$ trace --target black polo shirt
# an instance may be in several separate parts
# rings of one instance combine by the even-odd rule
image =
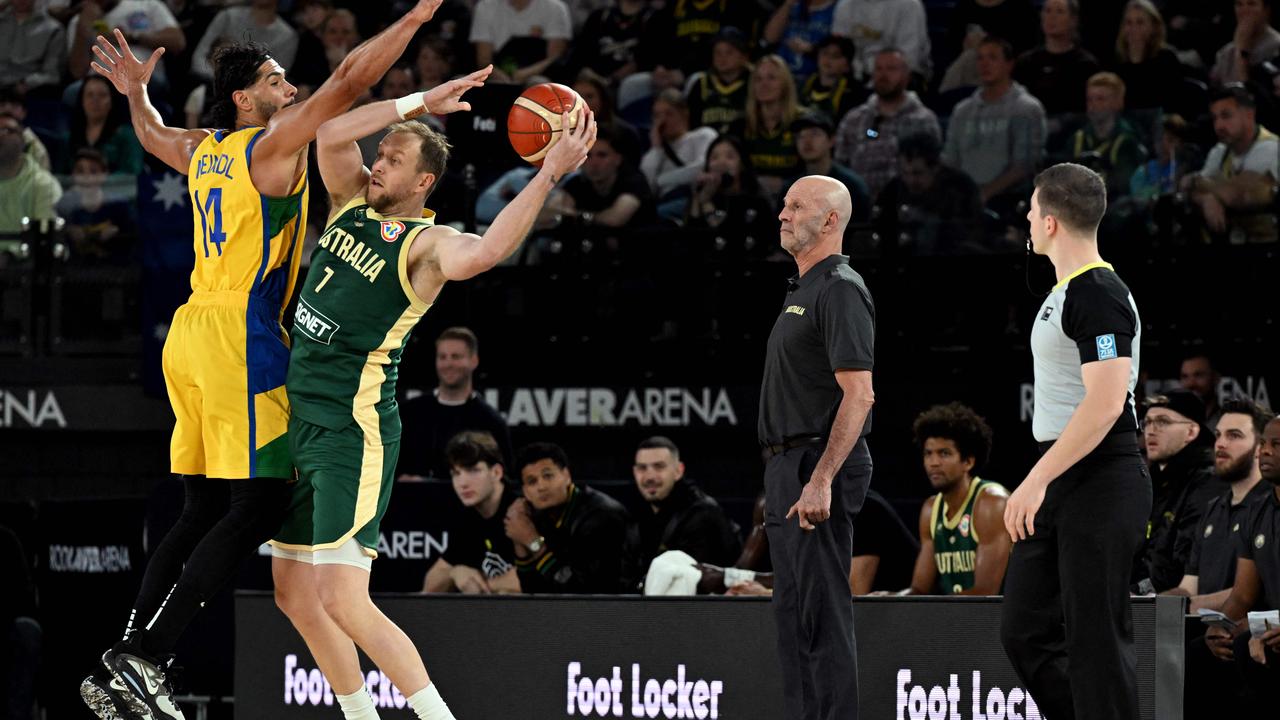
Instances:
[[[843,394],[835,378],[835,370],[872,370],[874,354],[874,304],[862,277],[850,267],[846,255],[832,255],[811,268],[804,275],[791,277],[786,298],[768,340],[760,398],[758,438],[762,445],[776,444],[791,438],[828,435]],[[870,414],[862,430],[863,437],[869,433],[872,424]]]
[[[1198,593],[1209,594],[1233,587],[1237,560],[1241,552],[1241,528],[1248,520],[1252,510],[1272,492],[1272,486],[1263,480],[1256,484],[1239,504],[1232,505],[1232,493],[1230,489],[1210,501],[1195,531],[1192,548],[1186,566],[1186,575],[1198,576]]]
[[[1254,609],[1280,609],[1280,500],[1275,493],[1276,486],[1266,480],[1258,484],[1267,488],[1270,492],[1253,507],[1241,532],[1240,557],[1255,561],[1263,590],[1262,603]]]

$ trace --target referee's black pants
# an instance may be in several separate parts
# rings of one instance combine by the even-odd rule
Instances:
[[[860,440],[833,481],[830,519],[809,531],[800,530],[798,518],[785,519],[788,510],[799,498],[824,448],[820,445],[795,448],[770,458],[765,469],[766,512],[765,521],[774,575],[773,604],[787,720],[856,720],[858,716],[858,686],[852,603],[849,581],[855,515],[863,504],[872,473],[871,458],[865,442]]]
[[[1151,480],[1131,434],[1108,436],[1096,450],[1051,483],[1035,519],[1035,535],[1014,544],[1008,567],[1002,609],[1001,641],[1017,673],[1047,720],[1135,720],[1139,717],[1134,643],[1129,591],[1132,559],[1143,539],[1152,503]]]

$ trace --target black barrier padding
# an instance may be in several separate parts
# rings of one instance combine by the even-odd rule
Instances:
[[[43,654],[39,685],[40,703],[50,718],[75,720],[95,718],[80,701],[78,685],[104,651],[122,636],[145,564],[142,542],[145,502],[140,499],[45,502],[39,506],[39,539],[36,574],[43,632]]]
[[[643,598],[379,596],[376,603],[413,638],[447,701],[458,717],[554,720],[577,717],[651,717],[643,695],[647,679],[677,679],[682,664],[686,683],[720,682],[715,715],[707,702],[701,717],[759,720],[782,716],[771,606],[755,598]],[[998,642],[1000,599],[878,598],[855,600],[863,718],[920,718],[921,698],[954,688],[957,713],[941,717],[991,720],[1038,719],[1018,697],[1017,681]],[[322,678],[301,641],[267,595],[241,593],[237,599],[237,720],[325,718],[334,714]],[[1178,609],[1157,613],[1157,606],[1176,604],[1171,598],[1133,600],[1142,719],[1179,720],[1181,686],[1155,682],[1157,661],[1163,676],[1180,675],[1181,651],[1181,628],[1157,630],[1157,623],[1180,625]],[[583,711],[582,696],[569,697],[571,662],[583,678],[612,680],[615,666],[621,683],[617,707],[610,687],[606,713],[595,712],[594,696]],[[383,718],[409,717],[374,672],[372,691]],[[633,666],[641,678],[639,714],[633,706]],[[979,715],[973,712],[974,679],[979,685]],[[1016,714],[1008,714],[1008,699],[1013,697]]]

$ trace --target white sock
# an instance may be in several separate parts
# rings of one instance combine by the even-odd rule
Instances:
[[[443,700],[434,683],[431,684],[407,698],[407,702],[412,708],[420,720],[456,720]]]
[[[366,688],[362,687],[351,695],[340,695],[335,693],[336,698],[346,720],[380,720],[372,699]]]

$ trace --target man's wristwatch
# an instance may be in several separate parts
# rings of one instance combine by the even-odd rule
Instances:
[[[540,536],[527,543],[526,547],[531,553],[536,554],[542,551],[545,546],[545,537]]]

